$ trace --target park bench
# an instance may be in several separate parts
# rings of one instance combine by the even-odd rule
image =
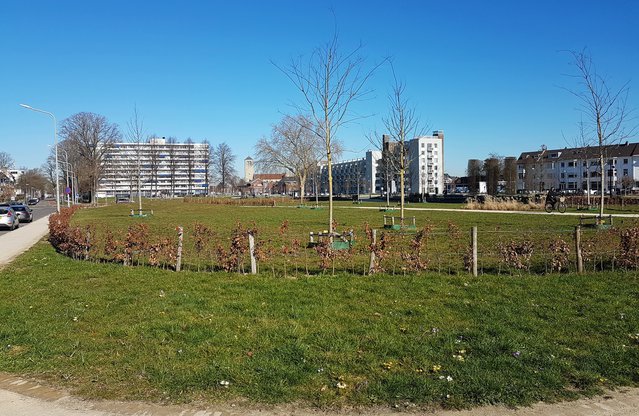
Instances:
[[[392,216],[388,215],[384,215],[384,228],[392,230],[416,230],[416,221],[414,216],[410,217],[404,218],[403,225],[402,224],[401,217]]]
[[[611,214],[606,217],[601,217],[597,215],[593,216],[589,216],[581,215],[579,219],[579,226],[589,228],[607,229],[613,227],[613,218]]]

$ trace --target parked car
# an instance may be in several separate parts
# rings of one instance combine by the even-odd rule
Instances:
[[[23,204],[15,204],[10,206],[13,209],[17,216],[20,222],[32,222],[33,220],[33,214],[31,208]]]
[[[27,205],[34,205],[38,204],[39,200],[38,198],[32,198],[27,201]]]
[[[13,209],[9,206],[0,206],[0,226],[6,227],[12,230],[19,227],[19,220],[17,215]]]

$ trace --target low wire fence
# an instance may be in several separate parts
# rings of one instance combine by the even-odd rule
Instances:
[[[256,273],[286,276],[345,273],[360,275],[383,273],[394,275],[433,272],[449,274],[502,274],[513,275],[615,270],[636,270],[639,266],[639,226],[601,230],[580,227],[547,231],[519,231],[477,228],[464,230],[451,221],[445,227],[429,225],[413,230],[395,230],[373,229],[367,225],[332,236],[317,237],[312,243],[309,237],[291,229],[286,220],[277,228],[261,229],[254,224],[237,223],[232,230],[218,230],[198,222],[182,226],[169,227],[160,232],[151,232],[147,224],[140,223],[129,226],[125,233],[92,225],[81,227],[70,226],[70,221],[75,209],[70,207],[50,217],[50,240],[56,250],[75,259],[98,262],[114,262],[129,266],[144,266],[204,272]]]

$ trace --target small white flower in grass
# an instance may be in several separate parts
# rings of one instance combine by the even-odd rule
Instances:
[[[453,380],[454,379],[450,376],[447,376],[446,379],[447,382],[452,382]]]
[[[74,316],[73,319],[74,322],[77,322],[78,321],[78,317],[76,316]]]
[[[337,383],[336,387],[339,389],[345,389],[347,386],[347,384],[343,382],[341,382],[341,381]]]
[[[219,382],[220,386],[222,386],[224,388],[228,388],[230,386],[230,382],[226,380],[223,380]]]

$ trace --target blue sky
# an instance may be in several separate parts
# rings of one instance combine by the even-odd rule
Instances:
[[[639,109],[639,1],[577,1],[296,1],[292,0],[238,1],[35,1],[4,1],[0,7],[0,150],[10,152],[18,166],[37,167],[45,161],[53,136],[50,118],[18,107],[22,102],[54,113],[59,121],[81,111],[99,113],[124,129],[136,105],[149,134],[229,143],[238,158],[238,173],[245,156],[253,156],[253,146],[284,114],[295,111],[289,104],[300,100],[299,93],[271,61],[284,65],[299,54],[306,55],[330,38],[336,20],[343,50],[350,50],[361,41],[370,66],[390,55],[397,74],[406,84],[406,95],[429,130],[445,130],[445,170],[452,175],[463,175],[469,158],[483,159],[490,153],[516,156],[523,151],[568,145],[562,136],[574,135],[579,117],[577,100],[562,88],[577,88],[569,55],[560,51],[588,48],[600,73],[604,74],[613,88],[630,80],[630,108]],[[375,94],[354,109],[370,116],[338,132],[347,149],[342,158],[356,158],[371,146],[364,136],[374,130],[382,132],[382,119],[388,108],[387,95],[392,85],[390,69],[383,66],[369,83]]]

